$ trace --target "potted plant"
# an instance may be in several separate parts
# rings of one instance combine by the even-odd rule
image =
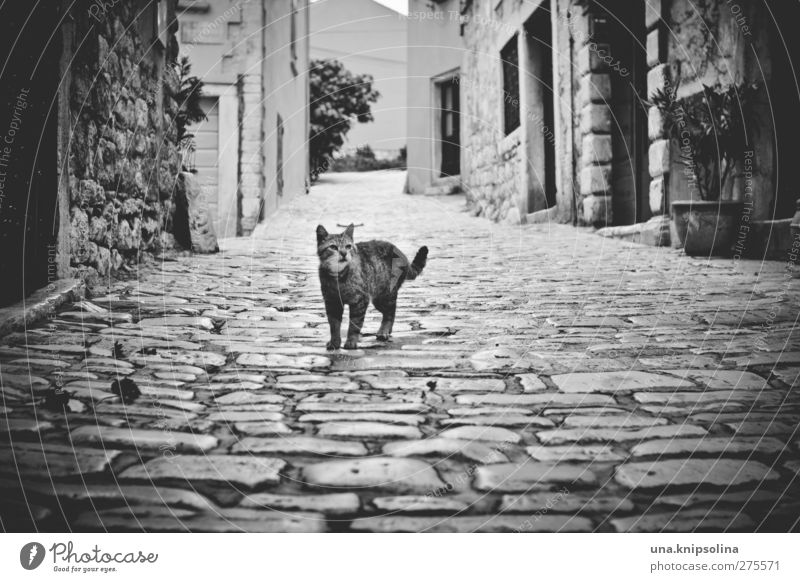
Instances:
[[[687,255],[729,255],[736,237],[743,206],[743,201],[722,200],[721,196],[731,185],[734,170],[743,160],[749,148],[746,127],[753,127],[755,95],[758,90],[758,83],[740,83],[728,85],[703,86],[703,92],[695,98],[676,99],[677,90],[660,89],[654,93],[650,103],[660,110],[665,136],[678,145],[681,160],[687,167],[691,189],[697,191],[700,201],[692,197],[671,202],[673,230]]]

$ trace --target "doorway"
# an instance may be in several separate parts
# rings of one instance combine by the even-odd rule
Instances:
[[[441,156],[440,177],[456,176],[460,174],[460,101],[459,86],[456,79],[450,79],[438,84],[440,117],[440,132]]]
[[[0,27],[0,54],[5,56],[0,81],[0,204],[0,268],[4,281],[0,288],[0,305],[8,305],[53,282],[57,277],[58,194],[57,125],[59,70],[62,37],[58,32],[60,12],[60,2],[39,2],[32,7],[27,3],[19,3],[3,11],[4,18]],[[42,31],[56,31],[53,35]]]
[[[549,2],[543,2],[525,23],[524,28],[521,80],[522,101],[525,105],[523,113],[523,125],[526,129],[527,150],[526,154],[527,174],[527,212],[533,212],[553,207],[556,203],[556,168],[553,75],[552,18]]]
[[[797,170],[797,162],[800,158],[800,145],[796,137],[800,134],[800,95],[797,90],[800,85],[800,37],[792,28],[800,19],[800,4],[796,2],[773,2],[764,14],[768,29],[769,46],[771,58],[771,76],[768,86],[769,97],[773,111],[765,111],[765,126],[775,128],[771,145],[774,153],[773,173],[774,193],[765,219],[772,220],[791,218],[795,212],[796,201],[800,196],[800,177]]]
[[[595,25],[598,35],[608,47],[608,54],[597,55],[606,61],[611,79],[612,141],[612,204],[613,222],[617,225],[626,225],[648,220],[652,215],[649,202],[649,174],[647,156],[649,144],[647,129],[647,111],[640,101],[641,96],[645,96],[647,84],[645,3],[641,1],[619,0],[597,0],[598,12],[595,17]]]

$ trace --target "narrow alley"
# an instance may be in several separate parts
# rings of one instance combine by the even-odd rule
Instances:
[[[800,517],[800,398],[796,391],[800,369],[800,336],[796,332],[800,284],[786,263],[695,259],[667,247],[649,247],[601,237],[570,225],[547,224],[509,227],[469,215],[462,196],[410,196],[401,194],[405,173],[325,174],[309,195],[293,198],[249,238],[225,239],[219,255],[169,257],[141,268],[134,279],[91,290],[85,301],[63,306],[54,319],[3,338],[0,437],[11,441],[0,461],[17,469],[0,480],[4,530],[272,531],[796,531]],[[402,288],[392,342],[376,342],[379,314],[370,308],[359,350],[326,352],[327,327],[317,274],[315,225],[337,232],[355,222],[355,240],[388,239],[410,256],[423,244],[431,249],[425,272]],[[70,397],[65,409],[53,404],[58,384]]]

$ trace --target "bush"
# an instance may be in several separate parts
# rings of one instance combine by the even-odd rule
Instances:
[[[330,167],[331,172],[359,172],[392,169],[405,169],[406,164],[405,157],[405,146],[401,149],[398,156],[392,159],[377,159],[374,152],[368,144],[357,148],[355,154],[351,154],[334,159]]]
[[[313,60],[310,65],[310,179],[315,181],[321,173],[330,169],[333,161],[333,154],[341,148],[353,122],[365,123],[373,120],[371,106],[379,97],[379,93],[372,88],[372,75],[356,75],[349,71],[338,60]]]
[[[725,185],[732,176],[736,164],[744,160],[745,153],[750,147],[748,140],[748,127],[756,129],[758,122],[754,107],[760,85],[756,83],[744,83],[710,86],[704,85],[702,93],[689,98],[677,99],[677,89],[660,88],[653,93],[649,105],[657,107],[662,117],[662,128],[665,135],[680,148],[682,160],[691,173],[702,200],[713,201],[718,200]]]
[[[179,86],[178,91],[173,97],[178,104],[178,108],[174,121],[176,128],[178,146],[182,154],[184,171],[194,171],[193,155],[195,150],[194,135],[188,131],[189,125],[205,120],[206,116],[200,104],[200,100],[203,94],[203,81],[196,76],[191,76],[191,65],[187,56],[183,56],[180,60],[172,65],[178,78]]]

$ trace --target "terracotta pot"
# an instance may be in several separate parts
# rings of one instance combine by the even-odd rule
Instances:
[[[672,202],[672,225],[679,244],[687,254],[695,256],[730,256],[739,230],[743,206],[743,201],[702,201],[684,200]]]

